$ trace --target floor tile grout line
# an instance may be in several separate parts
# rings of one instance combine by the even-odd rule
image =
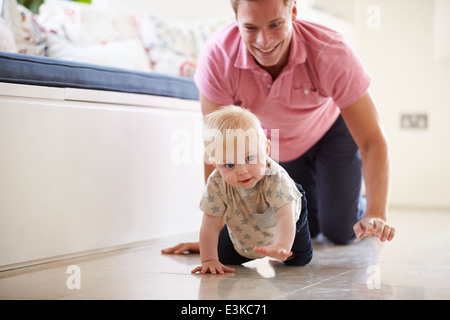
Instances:
[[[341,276],[359,269],[363,267],[364,266],[360,267],[359,267],[352,269],[346,271],[341,273],[322,280],[313,284],[311,284],[301,288],[288,293],[284,294],[277,298],[275,299],[279,299],[301,291],[306,290],[310,288],[318,285],[333,279],[337,278]]]

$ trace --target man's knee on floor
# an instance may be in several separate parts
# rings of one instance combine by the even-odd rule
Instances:
[[[340,230],[332,229],[334,230],[323,231],[322,233],[326,238],[326,239],[334,244],[339,245],[347,245],[353,243],[356,238],[353,229],[349,230]]]

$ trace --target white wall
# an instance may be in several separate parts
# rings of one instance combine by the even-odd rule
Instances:
[[[442,207],[450,208],[450,198],[446,193],[450,179],[450,151],[449,147],[450,129],[448,122],[450,118],[450,103],[448,96],[450,85],[450,59],[442,53],[450,42],[450,38],[445,39],[444,35],[449,33],[450,11],[443,10],[449,5],[449,0],[342,0],[342,6],[337,6],[336,1],[326,0],[316,0],[316,5],[323,7],[355,24],[357,31],[357,49],[373,77],[371,89],[381,113],[390,143],[392,160],[391,204],[397,206]],[[428,128],[424,130],[405,130],[400,127],[400,116],[405,113],[424,113],[428,115]],[[437,54],[436,49],[442,50]]]
[[[450,0],[434,0],[435,4],[434,11],[434,43],[435,57],[437,60],[441,60],[450,59]]]
[[[195,140],[200,142],[201,114],[198,101],[163,98],[118,93],[112,96],[115,103],[104,102],[111,98],[111,92],[94,91],[89,93],[100,103],[81,101],[86,90],[25,86],[0,83],[0,270],[11,267],[78,253],[118,247],[138,242],[199,230],[202,215],[198,207],[204,184],[201,148],[195,149]],[[179,149],[180,141],[187,141],[188,149]],[[160,103],[161,98],[169,107]]]
[[[434,42],[434,1],[424,0],[366,0],[357,2],[357,20],[359,35],[359,50],[373,77],[372,89],[381,112],[390,142],[392,158],[392,181],[391,204],[396,205],[434,207],[450,207],[450,198],[446,193],[450,179],[450,151],[449,147],[450,127],[447,120],[450,119],[450,103],[448,96],[450,85],[450,59],[435,61]],[[428,115],[428,128],[424,130],[400,129],[400,118],[402,113],[424,113]],[[380,29],[369,29],[366,24],[367,18],[367,8],[371,4],[380,8]]]

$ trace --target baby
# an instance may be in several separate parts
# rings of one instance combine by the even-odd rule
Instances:
[[[302,266],[308,264],[312,258],[312,247],[307,220],[306,200],[303,189],[293,181],[282,167],[269,157],[270,144],[256,116],[247,110],[236,106],[225,106],[204,117],[204,135],[206,154],[215,169],[208,179],[199,208],[204,212],[200,234],[199,246],[202,265],[196,268],[192,272],[219,274],[236,270],[223,264],[241,264],[251,260],[268,256],[282,261],[287,265],[295,265]],[[222,220],[225,215],[225,224],[222,229]]]

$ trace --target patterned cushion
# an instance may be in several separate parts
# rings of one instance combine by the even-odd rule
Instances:
[[[143,43],[148,52],[154,71],[167,74],[192,77],[195,71],[197,59],[202,46],[208,37],[222,26],[229,22],[231,18],[213,19],[209,19],[193,21],[169,20],[160,19],[153,15],[143,15],[137,19],[139,31]]]

